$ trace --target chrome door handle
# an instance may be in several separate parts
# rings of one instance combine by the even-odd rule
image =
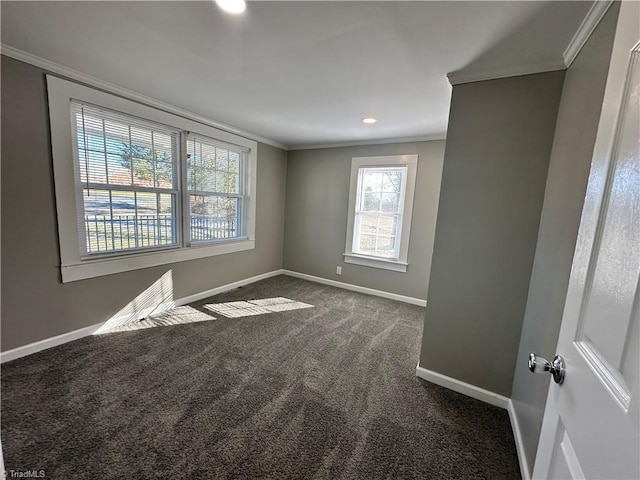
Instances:
[[[553,363],[541,357],[537,357],[535,353],[531,353],[529,357],[529,363],[528,361],[529,370],[533,373],[539,373],[550,372],[554,380],[558,384],[563,384],[565,373],[565,364],[563,359],[560,355],[556,355],[553,360]]]

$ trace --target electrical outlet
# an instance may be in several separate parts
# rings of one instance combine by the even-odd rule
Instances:
[[[336,273],[337,275],[341,275],[342,269],[342,267],[340,266],[336,266]]]

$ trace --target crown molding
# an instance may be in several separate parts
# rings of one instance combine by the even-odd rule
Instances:
[[[590,9],[583,20],[580,26],[564,51],[561,60],[553,61],[537,64],[482,71],[469,71],[461,70],[448,73],[447,76],[451,85],[455,85],[494,79],[554,71],[567,69],[575,59],[593,32],[612,4],[614,0],[594,0]]]
[[[1,44],[1,54],[41,68],[51,73],[115,95],[170,113],[249,139],[285,150],[290,149],[287,145],[216,121],[204,116],[199,115],[156,99],[99,79],[81,72],[7,45]]]
[[[297,150],[305,150],[331,148],[336,148],[360,146],[406,143],[443,140],[446,140],[446,132],[433,135],[408,137],[404,137],[381,139],[374,139],[358,141],[336,143],[303,145],[290,147],[290,151]]]
[[[564,52],[562,56],[567,69],[571,65],[599,23],[613,3],[613,0],[595,0],[580,26]]]
[[[447,77],[451,85],[455,85],[502,78],[549,72],[566,69],[565,61],[559,60],[535,64],[520,66],[509,67],[483,71],[469,72],[461,70],[448,73]]]

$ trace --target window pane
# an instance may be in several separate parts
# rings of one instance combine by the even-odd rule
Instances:
[[[175,194],[159,194],[158,196],[159,206],[158,215],[159,241],[158,239],[159,245],[176,245],[178,242],[176,224],[176,201],[177,199]]]
[[[380,207],[380,198],[379,194],[377,194],[370,192],[365,192],[361,210],[371,212],[379,211]]]
[[[241,189],[240,177],[239,174],[233,174],[229,171],[228,178],[228,189],[229,193],[240,193]]]
[[[378,230],[379,215],[363,214],[361,218],[362,218],[361,223],[361,229],[362,233],[367,234],[376,234]]]
[[[242,185],[240,177],[241,163],[242,158],[240,153],[232,150],[209,144],[197,137],[190,137],[187,143],[188,162],[187,167],[187,180],[188,188],[191,192],[237,194],[242,194]]]
[[[202,241],[235,238],[240,236],[239,199],[216,196],[190,195],[190,201],[191,223],[190,228],[192,241]]]
[[[122,154],[123,146],[129,145],[129,127],[125,124],[109,120],[105,120],[104,126],[106,139],[106,149],[108,153]]]
[[[217,176],[215,186],[215,192],[223,193],[228,193],[229,188],[229,184],[228,177],[229,177],[228,172],[219,170]]]
[[[367,214],[360,214],[356,216],[356,230],[360,235],[354,239],[353,252],[364,255],[377,256],[387,258],[395,258],[398,253],[396,250],[396,239],[398,235],[399,221],[399,216],[395,215],[390,215],[366,213]]]
[[[157,245],[158,228],[157,221],[157,198],[155,193],[141,192],[137,194],[138,213],[137,218],[138,237],[139,239],[139,246],[148,247]]]
[[[201,167],[208,170],[215,171],[216,167],[215,154],[215,147],[209,145],[203,144],[199,144],[198,146],[200,150]]]
[[[83,191],[84,209],[86,214],[97,215],[110,215],[110,207],[111,203],[108,190],[85,190]]]
[[[239,174],[240,170],[240,155],[236,152],[231,151],[230,153],[229,151],[229,171],[230,173]]]
[[[375,254],[375,249],[376,239],[375,235],[365,234],[361,234],[359,241],[359,247],[358,245],[359,253],[366,254]]]
[[[229,151],[221,148],[217,148],[216,157],[216,169],[222,171],[228,171],[229,167]]]
[[[82,143],[79,142],[79,158],[81,166],[81,174],[83,159],[88,164],[89,174],[89,181],[93,183],[107,183],[115,185],[132,185],[170,189],[174,188],[176,161],[174,152],[175,148],[175,140],[169,135],[138,127],[134,127],[111,120],[105,120],[103,130],[86,131]],[[96,141],[99,132],[100,141]],[[83,148],[87,144],[91,148]]]
[[[131,126],[130,128],[131,144],[134,150],[141,151],[151,151],[152,143],[152,136],[150,130],[144,129],[139,127]]]
[[[156,151],[155,178],[155,187],[165,189],[173,189],[174,185],[175,173],[174,175],[175,164],[172,159],[171,154],[163,151]]]
[[[400,203],[400,195],[397,193],[382,193],[381,210],[386,213],[399,213]]]
[[[125,168],[123,158],[121,155],[117,154],[107,153],[108,183],[114,185],[132,185],[132,177],[130,168]]]
[[[88,181],[91,183],[106,183],[106,168],[105,153],[97,152],[90,150],[86,150],[80,153],[82,162],[86,168],[88,173]]]
[[[111,235],[110,225],[108,221],[110,217],[110,197],[108,191],[100,190],[88,191],[84,190],[83,195],[85,210],[86,248],[89,253],[103,251],[108,251],[110,247]]]
[[[190,134],[187,140],[188,161],[187,166],[187,180],[189,192],[190,234],[191,241],[202,242],[241,237],[242,215],[241,205],[244,203],[242,177],[244,154],[242,150],[234,150],[232,146],[226,147],[216,140]]]
[[[177,132],[162,131],[163,127],[141,121],[132,117],[73,103],[72,107],[76,120],[77,155],[75,159],[83,186],[78,223],[83,225],[85,253],[94,254],[177,245],[176,214],[177,192],[161,193],[162,189],[173,191],[177,168]],[[144,191],[135,189],[144,186]]]
[[[128,156],[130,159],[133,171],[133,183],[136,185],[148,187],[153,187],[154,179],[153,160],[153,156],[150,148],[140,147],[142,146],[132,145],[128,151]]]
[[[214,192],[216,183],[216,171],[213,169],[209,169],[200,167],[192,171],[190,190],[201,192]]]
[[[395,236],[397,233],[397,229],[399,225],[398,222],[399,218],[396,216],[380,216],[377,230],[380,235],[391,235]]]
[[[359,254],[387,258],[395,258],[399,255],[397,240],[400,235],[399,229],[402,210],[402,197],[404,189],[403,183],[407,170],[406,166],[396,167],[383,166],[379,167],[359,167],[358,172],[358,182],[359,188],[356,200],[355,224],[352,251]]]
[[[376,249],[375,251],[378,256],[390,257],[394,257],[395,239],[396,238],[392,237],[379,235],[376,239]]]
[[[391,192],[400,193],[402,186],[402,177],[403,173],[402,170],[392,170],[384,173],[383,178],[383,192]]]
[[[395,237],[377,234],[361,233],[359,238],[357,248],[353,250],[358,254],[389,258],[393,258],[397,256],[395,249],[396,242],[395,241]]]
[[[359,170],[359,175],[361,179],[361,198],[358,199],[359,210],[371,212],[400,213],[400,197],[402,190],[403,177],[406,171],[405,167],[396,168],[390,167],[364,167]]]
[[[175,232],[175,195],[146,192],[95,190],[84,189],[83,193],[85,216],[84,220],[87,240],[87,253],[112,252],[122,250],[173,245],[177,243]]]
[[[364,171],[363,182],[363,190],[370,192],[381,192],[382,188],[382,180],[383,176],[379,169],[375,168],[364,168],[363,171]]]

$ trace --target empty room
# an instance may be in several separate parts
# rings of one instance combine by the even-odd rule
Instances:
[[[0,470],[5,478],[94,479],[640,479],[640,293],[640,1],[242,1],[1,1],[1,165]]]

